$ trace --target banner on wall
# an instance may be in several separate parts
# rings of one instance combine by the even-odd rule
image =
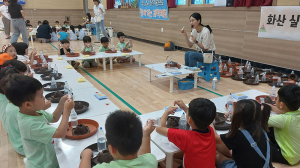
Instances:
[[[24,5],[25,4],[25,0],[18,0],[18,4]],[[0,0],[0,4],[3,4],[3,0]]]
[[[275,7],[261,7],[261,15],[259,28],[258,37],[279,39],[295,41],[300,41],[300,6],[277,6]]]
[[[148,19],[165,20],[169,20],[168,9],[168,7],[167,0],[139,0],[139,8],[140,18]]]

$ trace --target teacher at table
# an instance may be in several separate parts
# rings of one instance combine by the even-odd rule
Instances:
[[[195,43],[196,51],[197,52],[191,51],[189,51],[185,53],[185,66],[193,67],[197,67],[197,62],[203,62],[203,56],[202,52],[205,53],[216,53],[214,52],[216,49],[215,44],[213,38],[212,30],[209,25],[204,26],[201,22],[202,20],[201,15],[198,13],[194,13],[189,17],[191,28],[194,30],[192,30],[190,38],[188,37],[186,32],[182,28],[181,33],[185,36],[186,42],[190,49]]]

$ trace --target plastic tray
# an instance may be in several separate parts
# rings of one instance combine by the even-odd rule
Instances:
[[[84,139],[89,137],[93,135],[97,132],[99,126],[98,122],[90,119],[79,119],[78,122],[78,124],[84,124],[84,125],[89,127],[90,133],[82,135],[78,135],[74,136],[72,133],[72,129],[73,129],[71,126],[71,122],[68,123],[69,127],[69,128],[66,134],[66,138],[75,140]]]

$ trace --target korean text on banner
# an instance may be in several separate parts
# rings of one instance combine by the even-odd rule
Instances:
[[[261,7],[261,15],[259,28],[258,37],[279,39],[295,41],[300,41],[300,23],[299,25],[300,17],[300,6],[279,6],[275,7]]]
[[[168,7],[167,0],[139,0],[139,8],[140,18],[150,19],[163,20],[169,20],[168,9]]]

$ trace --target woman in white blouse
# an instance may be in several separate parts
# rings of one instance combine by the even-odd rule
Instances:
[[[2,16],[2,21],[4,25],[5,35],[6,35],[6,39],[10,39],[11,35],[10,37],[10,32],[11,18],[10,14],[8,12],[8,0],[3,0],[3,4],[5,4],[0,7],[0,12]]]
[[[209,25],[203,26],[205,25],[201,24],[202,19],[200,14],[198,13],[193,13],[190,17],[190,23],[192,30],[190,38],[188,37],[186,32],[182,28],[181,33],[185,36],[186,42],[190,49],[195,43],[196,51],[197,52],[190,51],[186,52],[185,55],[185,65],[190,67],[194,67],[197,66],[197,62],[203,62],[203,55],[201,51],[203,51],[203,53],[211,53],[215,51],[216,49],[215,44],[213,38],[212,30]]]
[[[100,28],[101,26],[101,30],[104,36],[108,38],[108,36],[106,30],[104,28],[104,20],[105,10],[104,6],[100,3],[100,0],[93,0],[94,4],[95,4],[94,9],[94,19],[96,28],[96,32],[98,41],[94,43],[100,43]]]

